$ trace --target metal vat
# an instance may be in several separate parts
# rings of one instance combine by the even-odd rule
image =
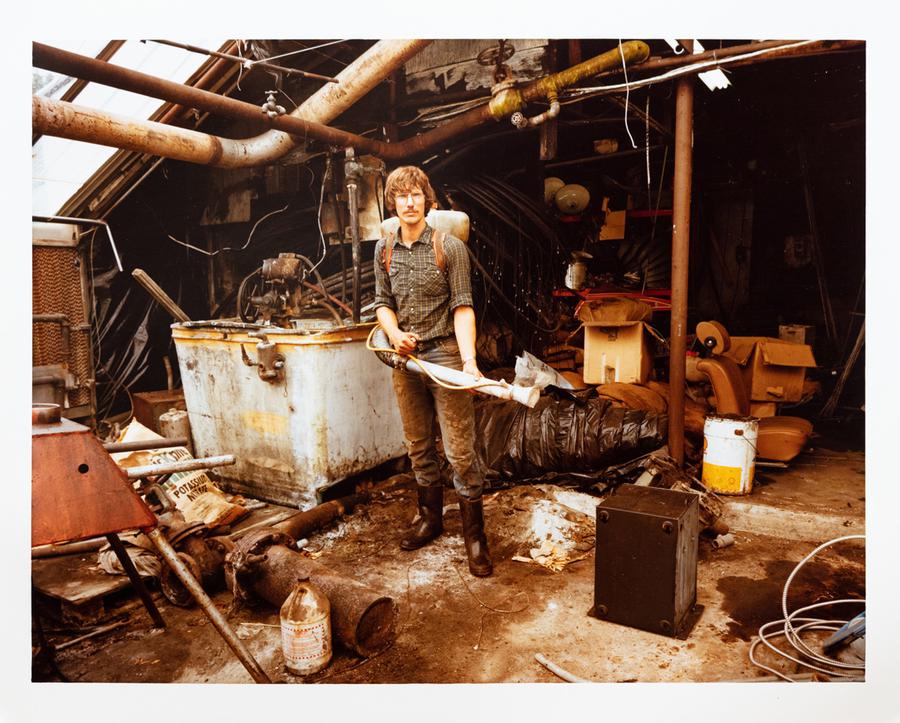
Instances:
[[[342,328],[321,322],[310,322],[305,328],[287,329],[226,321],[176,323],[172,326],[196,456],[226,453],[236,455],[237,463],[220,471],[226,489],[272,502],[306,508],[317,504],[323,489],[347,477],[405,454],[404,436],[388,367],[364,347],[371,323]],[[283,366],[269,365],[268,372],[258,369],[256,362],[273,359],[272,349]],[[269,355],[259,349],[268,345]]]

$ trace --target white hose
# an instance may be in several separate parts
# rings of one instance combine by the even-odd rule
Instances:
[[[793,570],[786,580],[782,593],[782,606],[783,618],[763,624],[759,629],[757,639],[750,645],[749,656],[751,663],[789,682],[796,682],[793,678],[758,661],[754,656],[754,652],[758,645],[763,644],[777,654],[799,665],[830,676],[858,679],[858,674],[843,671],[865,671],[865,663],[845,663],[813,651],[801,638],[801,633],[806,631],[823,630],[836,631],[849,621],[799,617],[803,613],[823,607],[852,603],[865,605],[865,599],[847,599],[824,601],[800,608],[789,614],[787,606],[788,592],[792,581],[802,567],[822,550],[840,542],[856,539],[864,540],[866,535],[850,535],[831,540],[819,546],[806,556]],[[769,639],[783,636],[800,657],[796,657],[772,644]],[[781,625],[781,630],[777,632],[769,631]],[[798,627],[793,626],[795,622],[804,623]]]
[[[380,344],[388,344],[386,334],[377,323],[370,332],[366,341],[366,349],[377,353],[382,361],[390,366],[394,366],[391,362],[384,358],[384,354],[391,354],[403,359],[406,370],[424,374],[444,388],[459,390],[473,390],[503,399],[512,400],[531,408],[535,406],[540,396],[540,389],[534,386],[526,387],[511,385],[503,380],[493,380],[485,377],[477,378],[464,372],[422,360],[412,355],[400,355],[391,346],[374,346],[373,341],[376,335],[380,335],[381,339]]]
[[[410,358],[406,365],[407,370],[422,373],[432,378],[458,387],[467,388],[499,398],[516,401],[530,408],[535,407],[540,395],[540,390],[536,387],[524,387],[516,385],[511,385],[502,380],[498,381],[487,379],[483,377],[479,380],[464,372],[423,360]]]
[[[572,683],[590,683],[591,681],[577,676],[567,671],[556,664],[549,660],[542,653],[536,653],[534,658],[542,665],[557,676],[566,681]]]

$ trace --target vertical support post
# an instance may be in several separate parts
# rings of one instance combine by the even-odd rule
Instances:
[[[209,227],[204,227],[204,234],[206,238],[206,247],[209,254],[207,257],[207,291],[210,317],[216,308],[216,291],[215,268],[215,262],[213,236],[213,230]]]
[[[540,159],[542,162],[551,161],[555,159],[557,155],[558,142],[558,126],[557,119],[553,118],[544,122],[539,128],[540,148]],[[558,69],[557,52],[557,47],[556,43],[551,43],[548,49],[549,59],[550,66],[555,73]],[[540,180],[543,181],[544,174],[542,172]]]
[[[813,248],[813,259],[815,267],[820,298],[828,341],[832,349],[836,348],[837,340],[837,330],[828,289],[820,241],[813,198],[806,145],[803,135],[798,132],[798,151],[805,202]]]
[[[671,278],[671,316],[668,413],[669,421],[668,442],[670,454],[679,466],[684,464],[684,399],[688,296],[693,126],[693,77],[686,77],[678,80],[676,92],[675,144]],[[693,49],[693,42],[679,40],[689,54]]]
[[[399,86],[403,82],[404,78],[402,69],[393,72],[388,79],[389,96],[388,105],[388,117],[384,126],[385,138],[388,143],[396,143],[400,141],[397,109],[399,93]]]
[[[353,273],[352,282],[352,319],[355,324],[360,322],[360,308],[361,266],[359,229],[358,186],[361,170],[355,158],[355,154],[353,148],[348,148],[346,152],[345,169],[345,179],[348,195],[349,222],[351,235]]]
[[[570,39],[568,42],[568,63],[569,67],[579,64],[582,60],[581,44],[579,39]]]

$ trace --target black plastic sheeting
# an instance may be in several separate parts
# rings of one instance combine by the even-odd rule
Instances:
[[[547,394],[542,396],[533,410],[515,402],[479,396],[475,401],[476,431],[476,449],[487,478],[532,479],[554,474],[586,474],[595,473],[653,451],[666,444],[668,415],[616,406],[609,400],[594,396],[586,399]]]

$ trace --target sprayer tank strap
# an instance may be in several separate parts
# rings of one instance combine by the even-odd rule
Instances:
[[[446,261],[444,251],[443,243],[446,236],[445,232],[435,228],[432,235],[432,240],[435,256],[435,262],[437,266],[442,272],[446,273]],[[390,275],[390,270],[392,254],[397,238],[397,231],[392,231],[386,239],[383,256],[384,260],[385,271]]]

